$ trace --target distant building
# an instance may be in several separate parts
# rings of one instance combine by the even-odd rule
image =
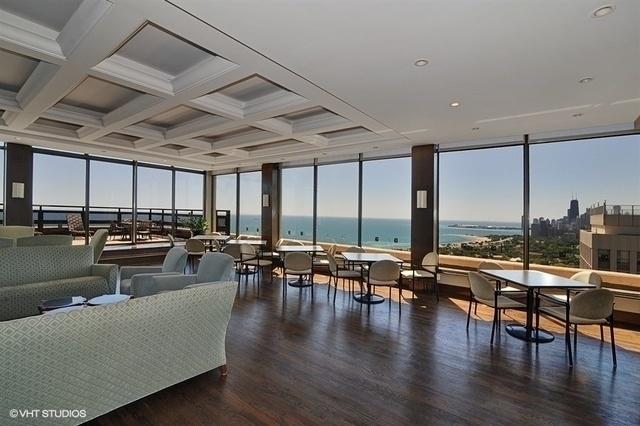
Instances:
[[[574,222],[578,219],[579,215],[579,204],[577,199],[572,199],[570,202],[570,206],[568,210],[567,211],[567,216],[570,222]]]
[[[589,229],[581,229],[580,234],[580,266],[583,268],[640,274],[640,205],[621,205],[609,206],[605,205],[593,207],[589,210]]]

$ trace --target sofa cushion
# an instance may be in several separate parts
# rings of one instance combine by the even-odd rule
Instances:
[[[6,286],[0,287],[0,321],[4,321],[39,314],[38,305],[44,300],[73,296],[82,296],[88,299],[101,295],[106,294],[110,292],[108,281],[104,277],[96,276],[84,276],[86,277],[67,278],[59,280],[19,285],[17,286]]]
[[[73,278],[91,275],[91,266],[93,262],[93,249],[89,246],[43,246],[39,247],[13,247],[2,249],[2,262],[0,262],[0,287],[56,280],[64,278]]]

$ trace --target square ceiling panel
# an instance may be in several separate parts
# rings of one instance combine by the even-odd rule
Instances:
[[[298,121],[330,114],[336,115],[321,107],[313,108],[288,114],[281,117],[288,121],[292,123]]]
[[[266,138],[273,135],[272,133],[254,128],[255,127],[245,126],[229,131],[225,131],[224,133],[220,133],[208,135],[204,136],[212,141],[215,141],[229,139],[237,137],[255,135],[262,135]]]
[[[142,122],[147,124],[165,129],[168,129],[195,119],[211,115],[195,109],[184,106],[180,106],[147,119]]]
[[[247,103],[265,96],[268,96],[285,90],[284,89],[258,76],[255,76],[248,79],[241,81],[219,91],[222,94],[243,103]]]
[[[60,32],[76,10],[77,10],[83,0],[56,0],[52,1],[40,0],[2,0],[0,3],[0,9],[48,28],[57,32]]]
[[[176,76],[186,71],[196,65],[215,56],[208,52],[162,29],[151,24],[147,24],[140,30],[123,46],[117,51],[117,55],[155,69],[171,76]]]
[[[52,127],[65,130],[70,130],[74,131],[78,130],[81,126],[73,124],[54,120],[39,118],[34,122],[34,124]]]
[[[101,113],[107,113],[114,110],[132,100],[143,93],[141,92],[99,79],[92,77],[88,77],[79,85],[59,102],[59,103],[73,106]]]
[[[287,140],[274,142],[246,147],[242,149],[250,152],[254,152],[263,150],[274,149],[294,149],[298,148],[308,147],[309,145],[296,140],[287,139]]]
[[[27,79],[31,74],[39,63],[37,60],[21,55],[0,49],[0,89],[14,92],[18,92]]]
[[[333,131],[321,133],[322,136],[332,139],[336,138],[354,136],[362,136],[366,135],[371,136],[379,136],[364,127],[354,127],[352,128]]]

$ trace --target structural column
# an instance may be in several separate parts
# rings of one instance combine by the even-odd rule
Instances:
[[[435,199],[435,154],[436,150],[434,145],[413,146],[412,151],[411,203],[411,255],[413,264],[419,264],[424,256],[429,252],[434,251],[436,244],[434,236],[434,215],[436,206]]]
[[[7,143],[5,152],[6,160],[5,197],[5,225],[12,225],[33,226],[32,206],[33,196],[33,154],[31,146],[12,143]]]
[[[279,180],[280,172],[279,165],[274,163],[262,164],[262,182],[261,201],[262,209],[261,220],[262,238],[267,241],[267,250],[273,250],[279,238],[280,232],[280,184]]]

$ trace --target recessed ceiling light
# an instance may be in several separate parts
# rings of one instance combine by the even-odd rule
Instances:
[[[479,130],[479,127],[474,127],[471,129],[475,131]]]
[[[615,8],[615,6],[611,5],[606,5],[600,7],[596,9],[592,12],[591,16],[595,18],[600,18],[609,15],[614,12]]]
[[[572,115],[575,118],[579,118],[583,116],[583,114],[581,113],[576,113]]]
[[[584,84],[589,83],[593,81],[593,78],[591,77],[584,77],[579,80],[579,83]]]
[[[415,66],[420,67],[426,66],[429,62],[428,60],[424,59],[418,59],[420,60],[416,60],[414,63]]]
[[[452,102],[450,104],[451,107],[458,107],[462,104],[460,102],[456,101]]]

